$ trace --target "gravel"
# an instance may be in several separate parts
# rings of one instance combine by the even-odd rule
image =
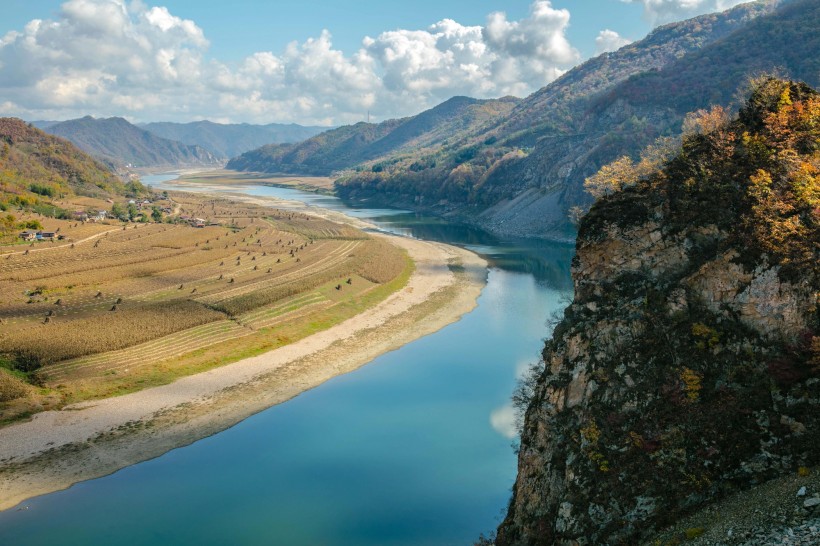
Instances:
[[[820,546],[820,467],[783,477],[735,494],[686,517],[646,542],[647,545],[737,546],[766,546],[783,545]]]

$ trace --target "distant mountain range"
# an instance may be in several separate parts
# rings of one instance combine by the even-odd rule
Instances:
[[[476,101],[460,98],[413,117],[375,125],[359,124],[323,133],[297,145],[263,147],[229,162],[230,169],[297,174],[330,174],[337,176],[337,192],[343,197],[372,200],[452,215],[497,232],[513,235],[572,238],[568,217],[569,207],[590,203],[582,182],[604,165],[623,155],[633,156],[658,137],[679,135],[683,118],[689,112],[716,104],[729,105],[751,76],[769,72],[816,85],[820,82],[820,32],[820,3],[815,0],[759,0],[722,12],[660,27],[644,39],[586,62],[523,100]],[[412,139],[393,136],[400,127],[418,127]],[[472,109],[484,110],[481,115],[465,114]],[[430,125],[422,120],[436,118],[440,122]]]
[[[118,117],[99,119],[87,116],[83,118],[61,122],[41,120],[31,122],[32,126],[67,139],[112,167],[150,167],[207,166],[218,165],[230,158],[267,144],[302,141],[328,129],[326,127],[310,127],[293,124],[274,124],[262,125],[240,124],[220,124],[208,121],[185,123],[160,122],[136,125]]]
[[[45,130],[70,141],[81,149],[113,166],[151,167],[158,166],[213,166],[221,164],[218,157],[203,148],[185,144],[159,137],[130,123],[124,119],[116,117],[100,119],[87,116],[83,118],[58,123],[46,126]]]
[[[302,141],[329,129],[328,127],[304,126],[293,124],[280,124],[274,123],[265,125],[239,124],[221,124],[208,121],[198,121],[189,123],[156,122],[138,125],[143,129],[164,138],[202,147],[221,159],[228,159],[270,143],[289,143]]]
[[[356,165],[395,154],[418,155],[422,150],[437,151],[446,145],[453,135],[467,133],[485,125],[489,121],[510,113],[520,99],[504,98],[496,100],[481,100],[465,97],[455,97],[414,117],[390,120],[377,124],[361,123],[327,131],[298,144],[269,145],[243,154],[228,163],[227,168],[245,171],[281,172],[327,176]]]

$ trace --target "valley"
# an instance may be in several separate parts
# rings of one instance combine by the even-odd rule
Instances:
[[[820,540],[820,60],[820,3],[816,0],[694,1],[540,0],[351,8],[325,1],[234,6],[101,0],[43,0],[43,6],[19,5],[0,43],[0,169],[0,543],[20,545],[196,544],[570,546],[641,544],[656,546],[812,546]]]

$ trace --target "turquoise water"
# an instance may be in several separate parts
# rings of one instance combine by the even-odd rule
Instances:
[[[382,229],[460,244],[478,250],[491,261],[488,282],[475,311],[440,331],[380,357],[364,367],[260,413],[223,432],[106,477],[77,484],[69,489],[26,501],[19,508],[0,513],[0,544],[19,545],[52,544],[215,544],[352,545],[467,544],[496,526],[507,502],[516,472],[511,433],[503,417],[518,372],[537,359],[547,332],[546,320],[552,311],[563,307],[570,290],[569,267],[572,251],[568,246],[497,239],[484,233],[404,211],[347,207],[337,199],[279,188],[248,186],[242,190],[255,195],[282,195],[369,218]]]

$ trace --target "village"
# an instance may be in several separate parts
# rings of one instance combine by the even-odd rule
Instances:
[[[66,219],[81,224],[87,223],[111,225],[115,222],[134,223],[162,223],[187,224],[195,228],[204,228],[208,226],[221,226],[220,222],[207,220],[202,218],[180,213],[179,206],[166,196],[154,195],[150,198],[140,199],[130,199],[124,205],[116,202],[109,198],[104,201],[112,206],[110,210],[96,207],[89,207],[71,212]],[[57,240],[61,241],[66,239],[66,235],[60,232],[60,227],[53,230],[30,228],[24,230],[19,233],[18,238],[24,242],[51,241]],[[40,223],[35,220],[34,224]]]

